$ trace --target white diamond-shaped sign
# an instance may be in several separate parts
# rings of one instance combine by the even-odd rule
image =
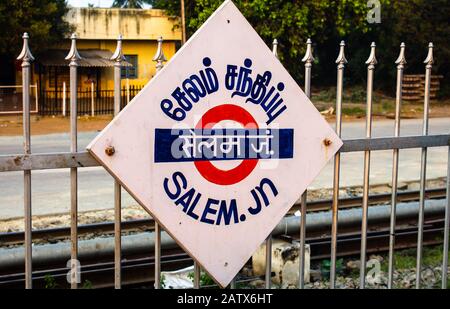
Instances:
[[[169,62],[124,109],[88,146],[89,151],[190,255],[223,287],[229,283],[339,148],[343,144],[286,70],[231,1],[225,1]],[[114,147],[114,155],[104,153],[107,147]]]

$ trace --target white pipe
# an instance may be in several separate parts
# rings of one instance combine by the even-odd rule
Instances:
[[[70,242],[60,242],[55,244],[37,245],[33,246],[33,265],[43,265],[56,262],[66,261],[70,259]],[[102,237],[98,238],[79,241],[79,259],[83,260],[88,259],[99,259],[106,256],[113,256],[114,252],[114,237]],[[130,254],[142,252],[153,252],[154,248],[154,232],[145,232],[140,234],[127,235],[122,237],[122,254]],[[23,265],[24,255],[24,247],[17,247],[15,248],[0,248],[0,269],[7,269],[11,267],[18,267]],[[331,211],[308,214],[308,218],[306,226],[307,230],[317,230],[326,227],[331,227]],[[355,208],[340,210],[338,224],[343,227],[357,224],[361,222],[362,208]],[[272,235],[282,235],[292,233],[297,233],[299,229],[298,216],[290,216],[284,218],[276,227],[273,231]],[[368,217],[369,223],[384,221],[389,222],[390,214],[390,205],[384,205],[380,206],[371,206]],[[397,206],[397,219],[405,218],[417,215],[419,205],[418,201],[409,203],[399,203]],[[446,199],[439,200],[426,200],[425,215],[444,214],[446,205]],[[165,232],[161,232],[161,249],[173,249],[178,247],[177,243]]]
[[[63,82],[63,94],[62,109],[62,113],[63,117],[66,117],[66,84],[67,83]]]
[[[95,108],[94,91],[94,82],[91,82],[91,116],[94,117],[95,115]]]

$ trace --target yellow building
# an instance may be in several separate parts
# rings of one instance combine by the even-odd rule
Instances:
[[[168,60],[174,55],[181,41],[181,30],[177,26],[178,22],[176,18],[165,15],[164,11],[151,9],[86,8],[71,8],[66,17],[67,21],[74,26],[77,37],[77,47],[82,59],[79,66],[79,90],[89,89],[94,82],[96,92],[113,89],[113,62],[109,60],[116,47],[116,41],[119,34],[123,35],[123,51],[129,66],[122,69],[123,86],[128,81],[130,85],[142,87],[155,75],[155,64],[152,59],[157,49],[157,37],[162,36],[164,40],[163,50]],[[68,62],[64,59],[70,48],[70,38],[60,45],[53,47],[36,59],[36,64],[32,82],[38,84],[41,91],[61,89],[64,82],[69,86],[69,71]]]

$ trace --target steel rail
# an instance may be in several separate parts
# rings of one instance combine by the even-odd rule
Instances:
[[[32,231],[32,237],[35,242],[50,241],[54,241],[67,238],[71,230],[67,227],[59,227],[37,230]],[[101,223],[87,224],[78,226],[78,234],[81,237],[91,234],[114,234],[114,222],[103,222]],[[122,221],[122,232],[126,233],[136,231],[151,231],[155,230],[154,220],[150,219],[135,219],[137,220]],[[5,233],[0,233],[0,246],[14,245],[23,244],[24,232],[7,232]],[[333,200],[327,199],[328,200],[308,201],[308,212],[329,211],[332,207]],[[349,198],[343,198],[339,199],[339,209],[346,209],[361,206],[362,197],[351,197]],[[397,202],[403,202],[418,201],[419,197],[420,191],[407,191],[403,192],[399,192],[397,196]],[[391,193],[384,194],[378,194],[370,195],[369,200],[369,205],[377,205],[390,202]],[[442,199],[446,197],[446,188],[437,188],[426,190],[426,199]],[[292,214],[299,210],[301,206],[298,202],[290,210],[287,214]]]
[[[307,187],[301,196],[300,203],[300,241],[299,264],[299,288],[302,289],[304,288],[304,279],[305,253],[306,229],[307,217]],[[312,49],[312,41],[308,37],[307,44],[307,48],[304,56],[302,60],[305,64],[305,83],[304,87],[305,95],[311,100],[311,88],[312,66],[314,60]]]
[[[24,33],[23,37],[23,47],[21,52],[17,59],[17,60],[22,61],[22,83],[23,119],[24,155],[31,155],[31,143],[30,120],[30,92],[29,94],[30,87],[31,63],[34,59],[34,58],[30,51],[28,42],[29,38],[28,33]],[[25,278],[26,276],[25,285],[26,289],[32,289],[32,199],[31,194],[32,190],[31,183],[31,170],[24,170],[24,211],[25,241]]]
[[[121,228],[122,218],[121,214],[122,206],[122,201],[121,196],[122,190],[119,183],[116,179],[114,182],[114,217],[115,257],[114,275],[115,279],[115,288],[120,290],[122,281],[121,274],[121,235],[122,231]],[[111,58],[114,63],[114,70],[113,68],[114,76],[114,118],[118,115],[121,109],[121,76],[122,62],[124,59],[122,48],[122,35],[118,35],[116,50]]]
[[[393,152],[392,181],[391,215],[390,234],[390,244],[388,261],[388,289],[392,288],[394,268],[394,258],[396,215],[397,192],[398,186],[398,175],[399,153],[399,149],[394,149]],[[401,42],[400,49],[400,54],[395,63],[397,64],[397,75],[396,96],[394,130],[394,136],[400,136],[400,129],[402,94],[403,71],[406,63],[405,54],[405,44]]]
[[[427,147],[422,147],[421,158],[420,187],[421,194],[420,199],[418,219],[418,230],[419,228],[417,248],[416,269],[416,288],[420,289],[421,285],[422,243],[422,233],[424,221],[424,216],[426,181],[426,177],[427,157],[428,151]],[[424,62],[426,65],[425,84],[424,95],[424,102],[423,125],[422,132],[423,136],[427,136],[429,129],[429,116],[430,94],[431,76],[432,66],[434,62],[433,55],[433,45],[430,41],[429,46],[429,51],[426,59]]]
[[[339,196],[340,167],[341,157],[340,159],[341,154],[339,152],[334,155],[333,192],[332,217],[331,248],[330,278],[330,288],[335,289],[336,265],[336,258],[338,226]],[[336,133],[341,139],[342,123],[342,106],[344,74],[344,69],[347,62],[344,49],[345,47],[345,42],[341,40],[340,47],[340,51],[336,61],[337,65],[337,79],[336,102]]]
[[[78,103],[77,102],[78,77],[77,73],[78,67],[78,63],[81,58],[78,52],[76,42],[76,34],[74,33],[71,37],[71,47],[69,53],[65,59],[70,61],[69,65],[70,75],[70,152],[75,153],[78,151],[78,141],[77,118]],[[70,210],[71,220],[71,258],[70,262],[71,268],[71,288],[74,289],[78,288],[78,280],[79,276],[78,269],[79,264],[78,259],[78,171],[76,166],[70,167],[70,188],[71,206]]]
[[[146,252],[143,258],[140,254],[126,256],[122,263],[122,269],[123,275],[122,286],[137,286],[147,285],[152,288],[154,283],[154,271],[155,257]],[[113,255],[110,261],[104,261],[97,263],[87,263],[82,265],[80,270],[83,281],[89,280],[94,288],[114,288],[114,266]],[[48,264],[41,268],[34,268],[33,273],[33,282],[35,286],[43,288],[49,277],[53,278],[60,288],[68,285],[65,281],[68,269],[55,264]],[[358,256],[361,237],[360,239],[359,225],[355,225],[352,232],[347,231],[339,235],[337,239],[338,246],[337,257],[343,257]],[[311,260],[320,260],[330,258],[331,235],[322,236],[317,233],[312,237],[307,237],[306,242],[311,246]],[[192,265],[193,260],[179,248],[167,251],[161,257],[161,264],[166,271],[173,270]],[[367,237],[368,241],[367,253],[374,253],[387,252],[389,248],[389,227],[387,221],[386,226],[382,230],[368,231]],[[417,239],[417,229],[406,224],[398,227],[396,236],[395,249],[415,248]],[[424,225],[424,245],[434,245],[441,244],[442,240],[438,238],[444,230],[444,218]],[[19,288],[23,286],[24,278],[23,270],[6,274],[0,274],[0,288]],[[286,236],[297,236],[297,232]],[[237,279],[236,284],[242,281]]]
[[[93,167],[101,165],[86,151],[78,151],[80,152],[44,153],[22,154],[14,154],[0,155],[0,172],[9,172],[31,170],[39,170],[81,167]],[[344,140],[344,144],[339,151],[341,153],[388,150],[399,149],[424,148],[450,146],[450,134],[442,134],[438,135],[393,137],[352,139]]]
[[[157,289],[161,288],[160,284],[161,282],[161,228],[159,224],[155,222],[153,222],[154,229],[155,233],[155,279],[156,277],[154,288]],[[163,38],[161,35],[157,40],[158,46],[157,44],[157,49],[152,61],[156,62],[156,75],[160,72],[164,66],[164,64],[167,60],[164,54],[162,45],[163,43]]]

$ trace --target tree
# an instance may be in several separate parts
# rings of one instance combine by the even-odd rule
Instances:
[[[113,5],[111,6],[115,7],[124,8],[129,8],[142,9],[144,4],[150,4],[151,0],[114,0]]]
[[[335,61],[341,40],[346,40],[346,54],[349,62],[346,68],[346,84],[360,84],[365,82],[366,76],[365,62],[370,52],[370,43],[375,40],[377,47],[376,86],[388,89],[395,85],[395,61],[398,55],[400,43],[404,41],[406,45],[407,64],[405,73],[424,73],[423,61],[426,57],[428,41],[434,41],[436,62],[432,74],[443,74],[445,79],[449,78],[450,66],[450,45],[448,41],[450,34],[450,0],[380,0],[381,8],[381,23],[369,23],[366,16],[370,8],[367,0],[342,0],[338,1],[318,0],[287,1],[283,0],[234,0],[234,2],[256,30],[269,46],[274,38],[278,39],[280,57],[284,65],[299,83],[303,82],[303,67],[300,61],[303,55],[307,38],[311,38],[314,44],[314,55],[316,59],[313,70],[313,85],[332,85],[336,82]],[[186,21],[188,36],[193,34],[223,1],[219,0],[186,0]],[[151,0],[152,7],[166,9],[171,15],[180,16],[180,0]],[[450,83],[443,82],[441,86],[449,88]],[[450,89],[442,91],[450,94]]]
[[[69,32],[73,30],[69,24],[63,19],[68,11],[66,0],[9,0],[0,2],[0,38],[0,55],[8,55],[17,56],[22,47],[22,34],[27,31],[30,35],[30,42],[33,53],[37,54],[65,38]]]
[[[14,82],[14,61],[20,52],[22,45],[22,34],[27,31],[30,36],[30,44],[33,55],[38,56],[39,53],[58,43],[70,33],[73,29],[63,18],[66,14],[68,10],[67,4],[65,0],[10,0],[6,1],[0,1],[0,68],[0,83],[9,83]]]
[[[389,80],[395,80],[395,70],[392,70],[393,61],[398,56],[399,44],[404,41],[406,45],[405,51],[407,63],[405,70],[406,74],[424,74],[425,68],[424,61],[428,51],[427,47],[429,42],[433,42],[434,46],[434,55],[433,74],[443,74],[445,79],[441,81],[441,95],[450,96],[450,83],[447,82],[450,75],[450,1],[446,0],[402,0],[392,2],[392,9],[386,12],[382,25],[376,35],[380,47],[383,51],[385,58],[381,58],[379,69],[382,76],[389,76]]]
[[[306,48],[305,42],[308,38],[312,39],[318,49],[322,45],[330,45],[329,40],[335,40],[337,36],[343,37],[352,32],[367,32],[370,28],[366,21],[367,9],[367,0],[339,1],[329,1],[307,0],[297,1],[275,0],[235,0],[234,2],[266,43],[270,46],[275,37],[279,42],[279,52],[280,58],[293,76],[299,81],[303,78],[303,70],[300,60]],[[185,0],[186,6],[186,21],[188,36],[197,30],[201,25],[223,1],[219,0]],[[179,16],[180,0],[151,0],[152,7],[165,9],[171,14]],[[332,50],[328,49],[326,54],[330,59],[318,59],[321,63],[337,56],[336,52],[338,44]],[[389,0],[380,0],[384,2]]]

